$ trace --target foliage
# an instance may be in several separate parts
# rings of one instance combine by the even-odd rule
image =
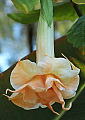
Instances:
[[[1,1],[0,2],[0,38],[6,38],[6,36],[10,37],[8,36],[10,32],[10,36],[12,39],[12,31],[11,33],[12,29],[11,26],[12,28],[12,24],[10,24],[14,22],[6,16],[8,15],[5,14],[7,7],[5,1],[5,0]],[[11,8],[12,7],[9,8],[10,10]],[[4,26],[3,24],[4,22]],[[8,25],[9,23],[9,27]],[[12,8],[12,9],[13,9],[14,8]],[[9,20],[8,21],[8,19],[9,19]],[[1,41],[0,40],[0,42],[1,42]]]
[[[34,10],[36,11],[32,11],[27,14],[25,13],[16,13],[8,14],[8,18],[9,17],[14,20],[20,23],[25,24],[30,24],[38,21],[40,12],[39,10]],[[37,17],[34,17],[35,16]]]
[[[54,5],[54,10],[53,8],[54,12],[54,15],[53,13],[54,19],[54,21],[59,21],[68,20],[72,20],[72,21],[76,19],[77,17],[78,19],[78,17],[71,3],[67,1],[64,2],[55,4]],[[39,17],[40,10],[34,10],[30,12],[26,14],[27,13],[9,13],[8,16],[9,17],[16,21],[24,24],[28,24],[33,23],[38,21]],[[82,11],[84,15],[85,13],[85,5],[83,4],[84,5],[79,5],[79,6]],[[24,20],[22,19],[25,18]]]
[[[14,4],[15,6],[19,11],[27,13],[32,10],[35,6],[40,0],[11,0]]]
[[[84,38],[85,36],[85,32],[84,17],[82,17],[77,21],[79,22],[76,22],[68,32],[68,34],[67,32],[69,42],[73,43],[75,47],[81,47],[85,45]],[[76,19],[77,17],[78,19],[78,17],[75,11],[70,2],[65,1],[65,2],[58,4],[60,3],[55,4],[54,7],[54,21],[68,20],[72,20],[72,21]],[[8,14],[9,17],[16,21],[24,24],[28,24],[33,23],[38,21],[40,13],[40,10],[36,10],[32,11],[26,14],[27,13],[16,13]],[[79,5],[79,6],[82,11],[84,15],[85,13],[85,5],[83,4],[84,5]],[[49,17],[43,16],[47,20],[49,25],[51,24],[52,18],[49,19]],[[43,9],[43,13],[44,12],[44,8],[46,8],[45,6]],[[51,11],[48,9],[49,10],[48,13]],[[47,14],[42,13],[45,15]],[[36,16],[35,18],[33,17]],[[51,21],[48,21],[49,20]]]
[[[85,4],[85,0],[71,0],[74,2],[78,4]]]
[[[75,48],[76,47],[80,47],[85,46],[85,15],[84,15],[81,17],[75,22],[67,33],[69,42],[73,44]]]

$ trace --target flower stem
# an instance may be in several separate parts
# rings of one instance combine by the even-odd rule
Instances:
[[[37,35],[36,44],[36,62],[41,61],[41,59],[42,59],[47,55],[51,57],[54,57],[54,35],[53,22],[52,23],[50,27],[48,26],[47,22],[43,19],[41,15],[40,14],[38,25]]]

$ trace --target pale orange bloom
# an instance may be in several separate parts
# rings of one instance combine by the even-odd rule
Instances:
[[[27,110],[31,109],[35,109],[40,107],[45,108],[43,107],[47,107],[55,113],[59,115],[58,113],[54,111],[51,105],[57,102],[61,104],[62,104],[62,109],[65,110],[69,110],[71,107],[71,102],[68,108],[66,108],[64,107],[65,103],[64,99],[68,99],[73,97],[76,95],[76,91],[78,87],[79,83],[79,75],[78,75],[80,70],[76,67],[68,60],[64,58],[53,58],[46,56],[46,57],[37,63],[37,64],[28,60],[19,61],[16,66],[11,73],[10,82],[12,86],[15,90],[13,91],[9,89],[6,90],[6,94],[8,90],[9,91],[13,93],[12,94],[10,97],[6,95],[12,102],[18,106],[23,108]]]

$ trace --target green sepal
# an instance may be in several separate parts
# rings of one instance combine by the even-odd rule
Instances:
[[[51,24],[53,20],[53,9],[52,0],[41,0],[41,15],[44,19],[44,21],[45,19],[48,24],[48,26],[51,26]]]

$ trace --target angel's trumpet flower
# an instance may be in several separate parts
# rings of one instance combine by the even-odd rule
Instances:
[[[47,107],[51,110],[58,115],[60,114],[56,112],[55,112],[52,107],[52,103],[53,104],[56,102],[62,104],[62,109],[64,110],[68,110],[71,108],[71,104],[72,104],[71,102],[68,108],[66,108],[64,107],[65,103],[64,99],[68,99],[73,97],[76,95],[76,91],[78,87],[79,83],[79,75],[78,75],[80,70],[71,63],[68,59],[64,58],[55,58],[54,55],[54,45],[53,26],[53,21],[50,27],[48,26],[47,22],[43,19],[41,15],[40,16],[38,24],[38,28],[36,44],[37,49],[36,50],[36,63],[29,60],[18,61],[18,62],[12,72],[10,78],[10,82],[12,86],[15,90],[13,91],[9,89],[6,90],[6,94],[8,90],[9,91],[13,93],[12,94],[11,96],[4,95],[6,96],[15,104],[18,106],[23,108],[27,110],[39,108],[39,106],[43,108],[46,107]]]

